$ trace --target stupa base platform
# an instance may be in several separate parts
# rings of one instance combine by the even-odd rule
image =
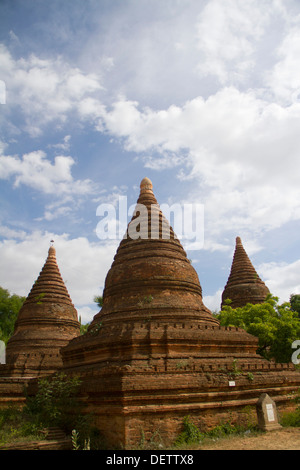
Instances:
[[[82,381],[80,397],[85,404],[85,412],[92,414],[95,425],[103,435],[110,448],[137,448],[142,442],[161,439],[163,445],[171,445],[183,429],[183,420],[187,415],[203,431],[229,420],[241,424],[250,419],[256,423],[256,404],[261,394],[267,392],[281,410],[293,407],[293,398],[300,385],[300,373],[293,364],[279,364],[265,360],[256,354],[257,339],[238,328],[205,325],[200,324],[180,323],[170,325],[155,323],[128,324],[121,327],[105,326],[95,334],[90,333],[74,339],[62,351],[65,373],[79,375]],[[118,342],[114,341],[118,332]]]
[[[171,445],[183,429],[183,421],[188,415],[201,431],[208,430],[229,420],[233,423],[246,425],[250,422],[256,423],[256,405],[261,394],[266,392],[275,402],[279,411],[293,409],[292,399],[300,385],[299,373],[295,372],[287,365],[269,364],[269,369],[252,367],[248,364],[246,370],[233,380],[227,373],[214,371],[208,366],[203,366],[204,372],[190,372],[189,370],[173,371],[156,370],[144,371],[128,366],[113,371],[109,368],[100,371],[94,370],[84,374],[81,396],[86,405],[85,412],[92,414],[94,423],[102,434],[110,448],[129,448],[138,447],[144,441],[151,441],[160,439],[163,445]],[[249,370],[252,375],[249,381]]]

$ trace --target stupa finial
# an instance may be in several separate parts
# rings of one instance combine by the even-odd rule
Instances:
[[[152,182],[151,181],[148,177],[144,177],[140,184],[141,193],[147,190],[152,190],[153,188]]]
[[[54,240],[51,240],[50,242],[50,246],[48,252],[48,256],[56,256],[56,251],[54,247]]]

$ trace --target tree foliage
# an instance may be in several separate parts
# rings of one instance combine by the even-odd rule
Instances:
[[[93,299],[96,304],[97,302],[97,304],[101,309],[103,305],[103,297],[101,296],[94,296],[94,299]]]
[[[289,302],[278,305],[278,298],[271,295],[269,295],[264,303],[258,304],[248,304],[243,307],[233,309],[230,305],[231,301],[227,301],[220,313],[216,315],[222,326],[235,326],[243,329],[259,339],[257,352],[268,360],[273,359],[277,362],[290,362],[293,351],[292,346],[293,341],[300,339],[300,320],[297,312],[293,311]]]
[[[292,294],[290,297],[290,299],[291,309],[296,312],[298,312],[298,315],[300,319],[300,294]]]
[[[24,411],[30,415],[35,416],[38,424],[45,426],[57,426],[66,431],[70,432],[80,416],[81,406],[80,402],[78,398],[78,393],[81,381],[78,377],[68,377],[63,373],[58,373],[49,378],[43,378],[39,379],[37,393],[33,396],[27,396],[26,404]]]
[[[6,343],[13,333],[14,331],[14,325],[18,315],[20,309],[25,301],[25,297],[22,297],[15,294],[11,295],[7,289],[0,287],[0,339]]]

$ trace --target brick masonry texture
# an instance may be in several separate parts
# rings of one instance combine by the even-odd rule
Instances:
[[[102,308],[94,317],[86,334],[80,335],[76,312],[58,269],[54,246],[50,247],[45,265],[19,313],[14,333],[7,346],[7,364],[0,366],[0,406],[14,402],[17,406],[24,403],[23,385],[29,384],[29,393],[36,389],[36,378],[61,371],[70,376],[78,375],[82,382],[78,398],[85,404],[85,413],[92,413],[94,423],[103,434],[109,446],[127,448],[137,446],[144,440],[161,439],[163,445],[169,445],[181,432],[184,417],[190,415],[194,423],[202,430],[208,429],[229,418],[240,423],[255,416],[255,407],[261,393],[268,393],[280,409],[290,408],[292,395],[300,386],[300,373],[293,364],[278,364],[265,360],[256,353],[258,340],[240,328],[222,327],[203,302],[201,286],[198,277],[183,248],[161,211],[154,195],[151,181],[145,177],[140,184],[140,193],[137,203],[147,207],[147,215],[135,214],[129,224],[127,231],[118,248],[111,267],[106,276]],[[245,276],[257,287],[257,276],[239,240],[237,240],[237,254],[229,281],[239,285],[239,295],[241,299],[244,282],[239,284],[239,278]],[[152,225],[151,214],[159,217],[158,237],[154,240],[149,237]],[[139,223],[143,229],[138,239],[130,238],[131,226]],[[170,233],[168,240],[163,235],[167,227]],[[239,271],[240,261],[245,268]]]
[[[268,288],[258,275],[249,258],[242,244],[241,238],[237,236],[235,250],[229,278],[222,294],[222,301],[221,308],[224,304],[226,299],[230,299],[231,301],[230,307],[235,308],[242,307],[249,303],[255,304],[264,302],[268,294],[270,293]]]
[[[86,334],[73,339],[62,351],[65,373],[81,375],[83,382],[81,393],[89,411],[93,413],[96,425],[103,433],[110,445],[128,448],[138,444],[143,438],[160,435],[164,442],[170,443],[182,429],[183,418],[189,414],[201,428],[208,428],[229,414],[238,420],[246,406],[254,407],[261,393],[266,392],[276,400],[279,406],[287,406],[292,392],[300,385],[300,375],[292,365],[270,363],[256,354],[257,339],[240,329],[220,327],[218,322],[203,302],[201,286],[197,275],[171,227],[169,240],[162,237],[162,227],[166,222],[153,193],[151,181],[146,177],[141,183],[137,204],[144,204],[148,210],[147,224],[141,224],[146,232],[138,239],[130,239],[130,223],[137,223],[138,212],[129,224],[126,235],[120,244],[106,278],[103,296],[103,307],[93,320]],[[149,238],[153,205],[159,212],[160,228],[157,240]]]

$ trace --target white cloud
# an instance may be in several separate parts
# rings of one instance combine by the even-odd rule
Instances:
[[[205,306],[211,310],[213,312],[218,312],[220,311],[221,299],[223,290],[221,289],[220,289],[213,295],[208,295],[203,297],[203,301]]]
[[[18,230],[12,229],[11,228],[4,225],[0,225],[0,235],[1,237],[11,239],[9,238],[20,239],[24,239],[26,236],[26,232],[22,230]]]
[[[140,109],[136,102],[122,100],[102,114],[103,124],[112,135],[123,138],[126,149],[140,153],[150,152],[149,158],[142,157],[146,166],[158,170],[179,165],[178,177],[191,181],[190,198],[204,204],[208,231],[220,234],[227,230],[246,231],[269,230],[300,217],[300,193],[298,181],[300,170],[299,150],[300,138],[298,129],[300,116],[300,103],[287,107],[264,100],[252,90],[242,92],[233,87],[227,87],[205,100],[201,96],[186,102],[182,107],[172,106],[165,110],[157,111],[148,108]]]
[[[259,274],[263,277],[264,281],[273,295],[278,296],[281,302],[288,302],[291,294],[300,294],[300,282],[299,278],[300,264],[300,260],[296,260],[296,261],[289,263],[284,262],[278,263],[275,262],[265,263],[259,266],[258,269]]]
[[[207,75],[211,74],[216,75],[223,85],[229,81],[236,82],[243,81],[249,72],[254,66],[254,54],[256,44],[262,36],[272,10],[270,3],[260,1],[246,0],[210,0],[201,13],[197,27],[198,29],[198,48],[203,54],[204,58],[199,65],[198,68],[202,75]]]
[[[277,51],[277,53],[279,60],[271,71],[267,75],[267,82],[269,85],[277,100],[278,100],[284,104],[292,104],[300,100],[300,32],[299,27],[300,20],[298,16],[298,24],[291,29],[286,35]]]
[[[54,59],[42,59],[32,54],[28,58],[14,59],[6,47],[0,44],[0,60],[2,68],[2,77],[7,89],[6,103],[10,110],[17,106],[25,119],[24,128],[33,138],[42,132],[44,126],[54,121],[65,122],[68,114],[77,110],[82,100],[102,89],[99,78],[94,74],[85,74],[78,68],[70,66],[60,55]]]
[[[275,228],[300,217],[299,171],[299,131],[300,105],[298,100],[299,86],[299,18],[295,14],[297,4],[290,2],[291,10],[281,0],[211,0],[207,2],[165,2],[158,16],[153,7],[145,6],[147,13],[138,3],[130,2],[131,9],[124,8],[107,23],[111,26],[103,30],[97,39],[93,33],[81,49],[81,65],[90,63],[90,74],[72,65],[63,57],[41,59],[35,55],[15,59],[4,46],[0,46],[0,59],[7,91],[7,110],[17,111],[22,126],[33,136],[38,136],[49,122],[56,127],[65,124],[93,124],[96,130],[122,140],[125,150],[136,152],[146,168],[158,171],[177,167],[179,178],[189,183],[187,199],[205,204],[205,250],[229,251],[225,233],[231,232],[253,241],[253,250],[259,250],[254,238],[256,233]],[[49,221],[70,211],[67,196],[90,193],[92,185],[89,180],[75,180],[72,175],[73,157],[59,155],[51,162],[41,150],[20,156],[0,156],[0,177],[13,179],[15,185],[24,184],[44,193],[60,196],[61,204],[55,202],[46,206],[44,220]],[[52,147],[58,151],[68,151],[70,129],[64,140]]]
[[[49,143],[49,147],[60,150],[61,151],[69,151],[70,147],[70,145],[71,135],[66,135],[63,139],[63,141],[59,143],[50,145]]]
[[[22,240],[6,239],[0,242],[0,256],[1,260],[0,285],[11,292],[23,296],[27,296],[41,269],[47,257],[50,242],[53,238],[56,251],[57,263],[73,303],[82,317],[83,323],[90,321],[99,309],[93,305],[93,299],[95,295],[101,295],[106,275],[111,264],[117,247],[118,241],[89,242],[85,237],[71,238],[67,234],[59,235],[52,233],[35,231],[24,236]]]
[[[14,188],[22,184],[30,187],[47,194],[53,194],[59,196],[63,194],[72,194],[79,195],[88,194],[93,191],[94,186],[91,180],[74,180],[71,173],[71,168],[75,163],[73,158],[69,156],[56,156],[53,163],[47,159],[45,152],[38,150],[24,155],[20,158],[15,156],[10,156],[0,155],[0,179],[7,179],[14,178]]]

